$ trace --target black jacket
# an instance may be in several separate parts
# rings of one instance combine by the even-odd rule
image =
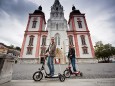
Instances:
[[[75,49],[74,48],[70,48],[68,54],[68,58],[75,58]],[[73,56],[70,56],[71,55]]]

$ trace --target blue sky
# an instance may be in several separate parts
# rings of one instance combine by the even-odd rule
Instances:
[[[0,42],[2,42],[8,45],[12,44],[16,46],[20,46],[21,47],[23,39],[24,31],[25,31],[28,19],[28,15],[29,13],[33,13],[35,9],[37,9],[39,5],[42,5],[43,11],[45,13],[46,19],[47,21],[50,15],[50,7],[53,5],[54,1],[55,0],[0,0]],[[86,20],[91,34],[93,45],[96,44],[94,43],[101,40],[104,43],[110,43],[114,45],[115,46],[115,9],[115,0],[59,0],[61,4],[64,8],[64,15],[67,20],[68,20],[69,16],[69,14],[71,11],[72,5],[75,5],[76,9],[78,9],[82,12],[80,13],[85,13],[86,17]]]

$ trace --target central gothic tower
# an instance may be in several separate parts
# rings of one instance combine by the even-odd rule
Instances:
[[[53,5],[52,7],[51,5],[50,19],[48,19],[47,24],[47,28],[46,28],[48,31],[48,36],[47,40],[49,44],[50,40],[50,38],[53,37],[55,38],[55,42],[57,46],[56,53],[56,61],[58,61],[62,63],[65,63],[66,62],[66,58],[65,56],[67,55],[68,49],[68,39],[67,32],[66,32],[68,28],[67,27],[67,21],[64,17],[64,12],[63,7],[60,3],[59,0],[55,0],[54,4]]]

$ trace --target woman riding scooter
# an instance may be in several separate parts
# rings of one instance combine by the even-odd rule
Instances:
[[[69,49],[68,56],[69,64],[65,71],[64,72],[65,77],[68,78],[72,75],[73,75],[73,74],[77,76],[78,75],[83,76],[83,73],[79,71],[76,70],[76,61],[75,54],[75,50],[73,46],[74,45],[69,45]],[[71,64],[72,64],[73,70],[72,72],[70,65]]]
[[[75,54],[75,50],[73,46],[74,45],[69,45],[69,50],[68,54],[69,64],[69,66],[71,62],[73,69],[74,72],[77,72],[76,67],[76,61]]]

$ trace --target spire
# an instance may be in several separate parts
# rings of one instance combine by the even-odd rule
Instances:
[[[71,19],[71,16],[76,15],[81,15],[81,12],[77,9],[76,8],[73,4],[72,9],[72,13],[71,11],[69,16]]]
[[[57,18],[64,17],[63,8],[64,7],[60,4],[59,0],[55,0],[53,6],[52,4],[51,9],[50,18]]]
[[[55,0],[54,4],[60,4],[59,0]]]
[[[42,11],[42,6],[40,5],[37,10],[34,11],[33,14],[40,14],[44,15],[44,13]]]
[[[76,10],[75,6],[73,5],[72,9],[73,11]]]
[[[51,6],[51,11],[56,11],[54,12],[58,11],[56,12],[61,11],[63,12],[63,6],[60,4],[59,0],[55,0],[53,6]]]
[[[38,10],[42,11],[42,7],[41,4],[38,8]]]

